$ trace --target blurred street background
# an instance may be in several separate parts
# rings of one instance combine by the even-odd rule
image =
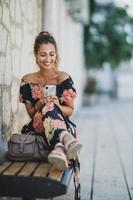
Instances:
[[[59,69],[70,74],[74,82],[78,94],[75,104],[75,112],[73,118],[76,122],[80,139],[84,145],[81,155],[81,192],[82,200],[133,200],[133,158],[132,154],[133,148],[133,134],[132,136],[133,125],[132,121],[133,117],[133,0],[29,0],[0,0],[0,155],[6,150],[8,137],[15,132],[20,132],[23,125],[29,119],[26,113],[24,105],[20,104],[18,100],[19,88],[21,77],[25,74],[38,70],[34,57],[33,48],[35,36],[41,31],[45,30],[53,34],[57,42],[59,51],[60,63]],[[67,195],[56,199],[72,200],[73,185],[72,182]]]
[[[132,121],[133,117],[133,106],[132,102],[114,101],[110,100],[106,98],[101,98],[100,102],[94,106],[88,107],[83,107],[81,111],[74,117],[78,127],[78,131],[80,139],[83,144],[83,148],[80,155],[81,169],[80,175],[81,189],[81,199],[84,200],[133,200],[133,158],[132,154],[133,148],[133,125]],[[74,187],[72,180],[67,195],[61,197],[56,198],[56,200],[70,200],[74,199]]]

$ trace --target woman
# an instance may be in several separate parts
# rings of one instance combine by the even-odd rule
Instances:
[[[48,32],[43,31],[38,34],[35,39],[34,48],[34,53],[37,65],[39,66],[39,71],[32,73],[26,75],[22,77],[20,88],[20,102],[24,103],[28,114],[31,118],[31,122],[25,125],[22,130],[22,133],[35,134],[43,138],[43,145],[47,150],[51,150],[48,156],[48,161],[56,166],[58,169],[63,170],[68,167],[68,160],[75,158],[77,154],[80,150],[82,146],[72,135],[68,130],[69,117],[72,115],[74,108],[74,99],[76,96],[76,91],[73,86],[73,82],[70,76],[66,73],[58,70],[58,63],[59,59],[58,54],[56,42],[53,36]]]

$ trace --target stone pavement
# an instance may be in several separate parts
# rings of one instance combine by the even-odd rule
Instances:
[[[133,200],[133,102],[129,102],[105,101],[107,100],[91,107],[84,107],[81,111],[76,114],[75,120],[78,126],[79,137],[81,141],[84,145],[80,155],[81,165],[81,199],[84,200]],[[72,181],[66,196],[56,198],[56,200],[74,200],[74,190]]]

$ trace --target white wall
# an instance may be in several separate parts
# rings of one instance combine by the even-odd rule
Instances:
[[[118,72],[116,75],[117,91],[117,95],[118,99],[123,100],[133,100],[133,71],[126,71],[124,72]]]
[[[24,114],[25,108],[19,104],[18,98],[18,94],[20,79],[23,75],[23,74],[27,73],[36,69],[35,64],[33,57],[33,43],[35,35],[41,30],[42,0],[29,0],[31,1],[23,0],[24,1],[17,0],[3,1],[0,1],[0,134],[5,132],[7,135],[13,132],[17,132],[21,127],[24,122],[25,118],[28,117]]]

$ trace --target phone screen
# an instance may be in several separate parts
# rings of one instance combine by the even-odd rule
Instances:
[[[48,95],[49,96],[55,96],[56,94],[56,85],[45,85],[44,88],[44,93]]]

